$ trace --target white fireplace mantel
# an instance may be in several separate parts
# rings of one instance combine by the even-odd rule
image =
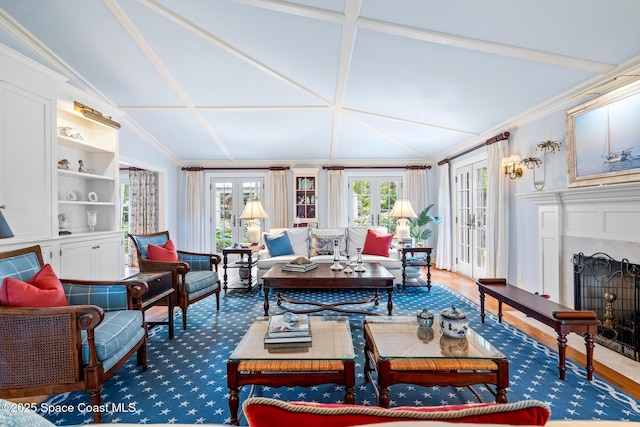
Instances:
[[[587,254],[605,250],[614,258],[628,257],[632,262],[640,262],[631,258],[640,256],[640,182],[602,186],[574,188],[536,192],[515,195],[538,206],[539,254],[539,275],[544,293],[549,294],[553,300],[569,306],[573,306],[573,282],[571,256],[576,251],[581,251]]]

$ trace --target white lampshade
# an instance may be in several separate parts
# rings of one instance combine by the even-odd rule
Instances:
[[[246,204],[244,210],[240,216],[240,219],[248,220],[247,234],[247,238],[250,243],[256,244],[260,242],[261,229],[259,219],[268,217],[259,200],[249,200]]]
[[[396,236],[399,241],[410,236],[410,231],[407,218],[416,218],[417,216],[411,205],[409,201],[405,199],[400,199],[395,202],[393,209],[390,214],[390,217],[399,218],[397,222],[396,231]]]
[[[263,218],[267,218],[268,216],[262,206],[259,200],[249,200],[246,204],[244,209],[239,219],[248,219]]]
[[[389,217],[398,218],[417,218],[417,215],[413,209],[410,202],[405,199],[400,199],[395,202]]]

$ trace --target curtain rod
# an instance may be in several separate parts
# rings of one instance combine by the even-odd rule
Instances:
[[[270,167],[182,167],[181,169],[184,171],[194,171],[215,170],[269,170],[273,171],[284,170],[288,170],[291,168],[288,166],[274,166]]]
[[[134,167],[120,167],[119,170],[122,171],[146,171],[148,170],[140,168]]]
[[[510,133],[508,131],[488,139],[484,142],[479,144],[464,151],[455,155],[444,159],[438,162],[438,167],[449,162],[454,159],[462,156],[469,153],[481,148],[487,145],[490,145],[497,142],[502,140],[506,140],[510,137]]]
[[[322,169],[325,170],[335,170],[356,169],[401,169],[418,170],[431,169],[431,165],[417,165],[413,166],[323,166]]]

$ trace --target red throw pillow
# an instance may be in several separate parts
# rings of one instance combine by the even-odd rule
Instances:
[[[393,234],[378,234],[373,229],[369,229],[366,236],[363,249],[362,254],[376,255],[381,256],[388,257],[389,251],[393,237]]]
[[[338,404],[327,404],[300,402],[287,402],[266,398],[248,398],[242,406],[250,427],[270,427],[291,426],[324,427],[329,425],[333,427],[344,427],[395,421],[424,420],[437,420],[460,424],[465,423],[519,425],[545,425],[550,415],[549,406],[542,402],[531,400],[502,404],[488,403],[425,407],[400,407],[391,409],[369,406]]]
[[[147,255],[148,259],[152,260],[173,262],[178,261],[177,251],[172,241],[169,240],[161,247],[157,245],[149,244],[147,248]]]
[[[46,263],[27,283],[13,278],[4,278],[0,291],[0,303],[5,306],[20,307],[45,307],[68,306],[68,302],[60,281],[50,265]]]

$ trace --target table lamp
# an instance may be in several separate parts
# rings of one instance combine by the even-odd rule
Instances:
[[[249,200],[246,204],[244,210],[239,218],[248,220],[247,237],[248,241],[253,244],[256,244],[260,242],[261,227],[259,219],[268,217],[259,200]]]
[[[403,238],[407,238],[410,237],[410,233],[408,223],[408,218],[417,218],[417,216],[411,205],[409,201],[405,199],[400,199],[396,201],[390,214],[390,217],[395,218],[400,218],[397,220],[396,233],[397,240],[401,243]]]

